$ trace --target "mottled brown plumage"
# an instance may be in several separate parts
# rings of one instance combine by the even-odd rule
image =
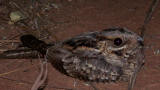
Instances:
[[[47,57],[54,67],[60,71],[70,76],[89,81],[104,82],[116,81],[123,80],[128,81],[130,78],[136,71],[144,62],[142,50],[143,44],[142,45],[143,41],[142,38],[135,33],[123,28],[110,28],[112,29],[108,29],[97,32],[91,32],[85,33],[80,35],[64,41],[56,45],[49,48],[48,49]],[[118,38],[122,40],[121,44],[120,45],[116,45],[114,40]]]
[[[52,63],[53,67],[57,69],[59,71],[66,75],[86,81],[103,82],[127,81],[129,81],[129,90],[133,87],[134,83],[137,73],[140,69],[144,62],[143,47],[143,40],[140,36],[135,33],[124,28],[111,28],[100,31],[90,32],[85,33],[52,45],[48,45],[44,42],[39,40],[33,36],[31,35],[25,35],[21,37],[21,40],[24,46],[31,48],[34,52],[37,51],[46,56],[50,63]],[[34,58],[35,56],[37,54],[34,54]]]

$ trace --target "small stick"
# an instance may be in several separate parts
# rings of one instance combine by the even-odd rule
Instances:
[[[37,90],[44,84],[47,79],[48,71],[48,65],[46,56],[45,55],[44,61],[41,61],[40,59],[41,67],[41,71],[35,82],[32,87],[31,90]],[[48,53],[48,49],[46,53],[47,54]],[[45,65],[45,66],[44,67],[44,65]],[[45,72],[44,73],[44,71],[45,71]]]
[[[147,24],[148,24],[152,17],[153,13],[154,12],[156,7],[158,6],[159,0],[153,0],[151,6],[150,6],[148,11],[147,11],[145,19],[143,24],[141,28],[141,34],[140,34],[143,39],[144,37],[144,32],[145,34]]]
[[[35,64],[37,65],[27,67],[27,68],[20,69],[16,69],[8,72],[2,73],[0,73],[0,77],[10,74],[15,72],[20,71],[27,69],[32,68],[40,64]]]
[[[7,40],[11,40],[19,36],[20,36],[20,32],[19,34],[12,37],[8,37],[10,38]],[[7,45],[9,44],[5,42],[1,42],[0,46]]]
[[[143,24],[141,28],[141,32],[140,36],[144,39],[144,34],[146,31],[146,27],[149,22],[151,19],[154,11],[157,6],[158,6],[159,0],[153,0],[151,5],[150,6],[148,11],[147,11],[145,19]],[[143,66],[138,66],[135,71],[134,73],[130,78],[128,85],[128,90],[132,90],[134,85],[136,81],[137,74],[142,67]],[[144,47],[142,52],[144,53]]]
[[[0,40],[0,43],[15,43],[13,42],[19,43],[21,41],[17,40]]]
[[[2,76],[2,77],[0,77],[2,79],[8,80],[13,82],[17,82],[18,83],[28,84],[28,85],[34,84],[32,82],[29,82],[29,81],[24,81],[24,80],[16,80],[16,79],[8,78],[8,77]],[[52,86],[52,85],[49,85],[47,86],[48,88],[52,88],[51,90],[55,90],[56,89],[56,90],[61,90],[62,89],[62,90],[75,90],[70,88],[65,88],[65,87],[57,87],[57,86]],[[50,90],[50,89],[49,90]]]

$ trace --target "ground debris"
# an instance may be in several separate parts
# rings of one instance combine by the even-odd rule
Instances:
[[[27,18],[24,14],[19,11],[13,11],[15,12],[11,12],[10,15],[11,22],[15,23],[16,22],[21,21],[19,20],[23,20]]]

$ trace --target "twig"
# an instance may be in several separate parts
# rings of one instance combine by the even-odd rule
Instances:
[[[31,89],[31,90],[38,90],[41,87],[43,83],[43,85],[47,78],[47,73],[48,73],[48,70],[47,70],[48,68],[47,68],[47,63],[43,63],[43,62],[41,63],[41,71],[38,77],[37,78]],[[44,67],[44,65],[46,66]],[[45,67],[45,70],[44,70]],[[45,72],[44,71],[45,71]]]
[[[31,90],[37,90],[44,84],[47,79],[48,71],[48,65],[46,56],[45,55],[44,61],[41,61],[40,59],[41,67],[41,71],[35,82],[32,87]],[[48,49],[46,53],[47,54],[48,53]]]
[[[9,38],[8,40],[11,40],[21,35],[19,34],[18,34],[14,36]],[[7,45],[10,43],[2,42],[0,45],[0,46]]]
[[[0,43],[13,43],[14,42],[19,43],[21,41],[17,40],[0,40]]]
[[[148,11],[147,11],[145,19],[143,24],[141,28],[141,35],[140,33],[141,37],[145,38],[144,37],[144,32],[145,34],[147,24],[148,24],[152,17],[153,13],[154,12],[156,7],[158,6],[159,0],[153,0],[151,6],[150,6]]]
[[[159,0],[153,0],[151,6],[150,6],[148,11],[147,11],[145,19],[143,24],[141,28],[141,34],[140,34],[143,39],[144,39],[144,32],[145,34],[147,24],[148,24],[152,17],[153,13],[159,2]],[[136,80],[137,74],[142,67],[143,65],[139,66],[138,66],[135,71],[133,75],[131,75],[128,85],[128,90],[132,90]],[[142,51],[144,54],[144,47]]]
[[[20,69],[16,69],[8,72],[2,73],[1,72],[0,77],[10,74],[15,72],[20,71],[34,67],[40,64],[35,64],[37,65],[27,67],[27,68]]]
[[[13,79],[12,79],[4,76],[0,77],[1,79],[5,79],[11,81],[17,82],[18,83],[22,83],[30,85],[34,83],[31,82],[22,80],[19,80]],[[74,89],[60,87],[48,85],[47,88],[52,88],[56,89],[61,90],[59,89],[66,90],[72,90]],[[52,89],[52,90],[53,90],[54,89]]]
[[[6,48],[0,48],[0,54],[6,51],[8,51],[8,47]],[[1,46],[1,45],[0,44],[0,46]]]

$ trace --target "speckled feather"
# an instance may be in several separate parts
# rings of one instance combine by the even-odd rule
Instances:
[[[20,38],[23,45],[28,48],[26,51],[20,50],[13,50],[7,51],[1,54],[0,58],[14,58],[18,57],[18,53],[19,51],[20,58],[33,57],[33,58],[38,57],[38,52],[42,54],[42,57],[46,56],[48,60],[53,66],[55,68],[62,73],[69,76],[80,79],[80,80],[98,82],[110,82],[123,81],[127,81],[129,82],[129,86],[128,90],[131,90],[134,84],[135,79],[137,74],[141,67],[144,63],[143,44],[143,40],[140,36],[133,32],[125,28],[111,28],[103,30],[92,32],[83,33],[83,34],[65,40],[58,43],[54,43],[53,45],[47,44],[43,41],[39,40],[33,36],[31,35],[24,35]]]
[[[56,45],[49,48],[47,56],[55,68],[56,68],[63,73],[67,74],[67,75],[87,81],[106,82],[123,80],[127,81],[129,80],[131,75],[136,71],[137,67],[141,66],[144,62],[144,57],[142,52],[143,42],[142,38],[137,35],[137,34],[125,29],[121,28],[113,28],[109,29],[103,30],[99,32],[93,32],[85,33],[80,35],[64,41]],[[115,38],[119,38],[123,39],[123,42],[121,46],[114,46],[113,42]]]

